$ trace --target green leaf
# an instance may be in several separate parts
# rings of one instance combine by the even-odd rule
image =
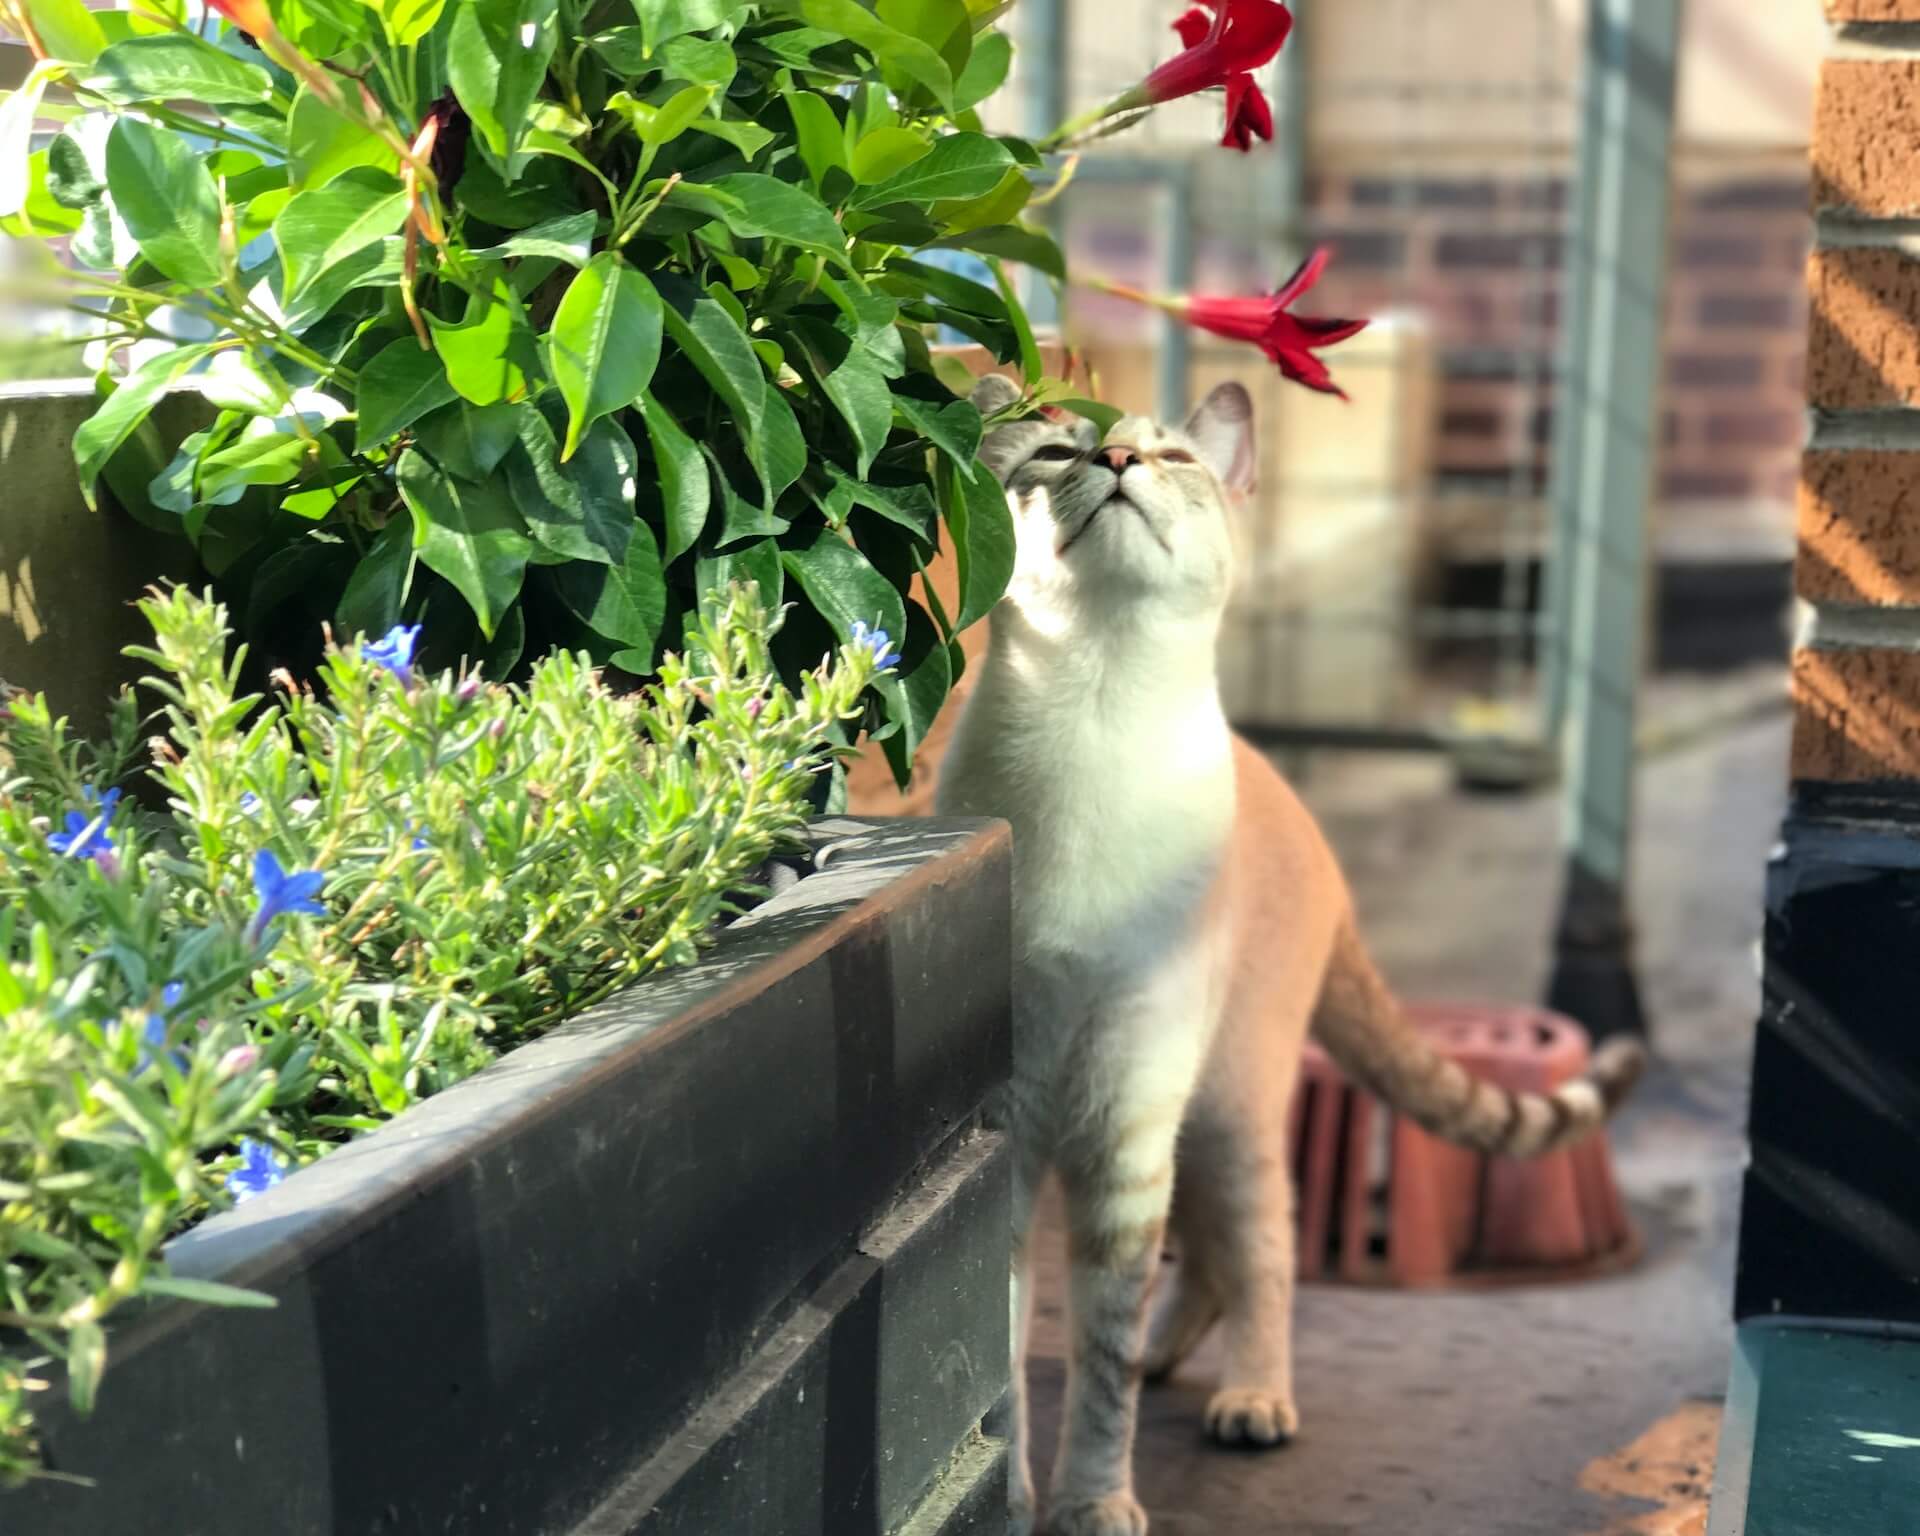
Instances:
[[[490,475],[514,445],[522,418],[531,408],[517,403],[501,403],[480,407],[461,400],[436,411],[416,428],[415,445],[446,472],[467,480],[481,480]]]
[[[663,319],[675,343],[731,409],[744,447],[764,489],[763,505],[769,508],[806,467],[806,443],[783,395],[770,385],[744,331],[723,306],[682,278],[660,273],[653,281],[666,302]]]
[[[689,126],[691,131],[719,139],[737,149],[744,160],[751,161],[778,136],[754,123],[736,119],[701,117],[695,119]]]
[[[208,346],[196,344],[153,355],[124,379],[92,416],[77,429],[72,443],[82,491],[90,507],[95,505],[94,484],[103,466],[145,420],[167,389],[210,350]]]
[[[1016,291],[1001,262],[991,258],[989,262],[1018,340],[1023,377],[1030,388],[1044,377],[1045,370],[1036,339]]]
[[[41,67],[30,71],[23,85],[10,93],[0,105],[0,218],[17,214],[26,206],[33,182],[30,163],[30,154],[35,121],[49,75]],[[56,201],[63,201],[57,188],[52,191]],[[71,142],[63,137],[54,143]]]
[[[736,0],[634,0],[634,8],[639,20],[646,50],[650,53],[669,39],[689,33],[709,31],[720,26],[743,7]]]
[[[661,50],[661,59],[668,77],[723,91],[734,79],[738,70],[738,61],[731,46],[725,40],[681,37],[666,43]]]
[[[782,566],[797,581],[816,610],[826,619],[842,642],[850,639],[853,623],[862,622],[896,637],[904,634],[906,620],[902,593],[852,545],[830,529],[820,528],[809,544],[782,550]]]
[[[297,435],[268,430],[248,433],[231,446],[207,457],[201,464],[200,495],[206,501],[218,503],[231,498],[226,495],[236,489],[256,485],[282,485],[296,478],[314,461],[310,447]]]
[[[108,138],[106,156],[107,180],[118,212],[146,259],[167,276],[195,288],[214,288],[220,281],[220,198],[212,178],[197,155],[180,135],[125,115],[116,122]]]
[[[844,264],[847,254],[847,236],[829,210],[815,195],[770,176],[754,173],[736,173],[705,184],[740,202],[740,211],[728,214],[725,221],[734,234],[747,238],[772,238],[819,252]]]
[[[612,566],[572,563],[554,569],[554,581],[564,603],[575,616],[599,634],[635,649],[651,651],[658,637],[666,608],[666,593],[661,561],[650,528],[636,523],[622,563]]]
[[[850,172],[856,182],[864,186],[881,184],[932,152],[934,142],[921,133],[895,125],[883,125],[864,135],[852,149],[849,164]]]
[[[996,291],[960,275],[905,258],[895,257],[889,263],[882,284],[888,291],[901,292],[903,288],[916,288],[957,310],[1004,324],[1008,319],[1004,302]]]
[[[140,1289],[142,1293],[209,1305],[265,1309],[276,1307],[279,1303],[275,1297],[262,1292],[226,1284],[183,1276],[148,1274],[141,1282]]]
[[[303,86],[296,95],[288,119],[289,168],[293,184],[300,190],[316,189],[344,172],[364,165],[390,173],[398,170],[398,155],[376,132],[358,121],[334,109]]]
[[[660,354],[664,310],[657,290],[616,252],[604,252],[592,259],[574,278],[556,311],[548,340],[549,371],[570,413],[561,459],[571,458],[588,424],[635,401],[651,379]]]
[[[962,469],[970,469],[975,461],[982,433],[981,418],[977,409],[968,401],[958,400],[936,405],[904,395],[894,395],[893,406],[908,426],[931,443]]]
[[[540,408],[521,412],[516,449],[507,458],[508,481],[516,504],[537,541],[547,549],[575,560],[612,564],[622,561],[635,523],[634,508],[636,456],[632,442],[615,422],[603,418],[591,424],[571,460],[561,461],[555,427],[565,423],[551,420]]]
[[[804,345],[810,369],[825,394],[848,425],[858,453],[858,472],[865,476],[873,460],[886,443],[893,422],[893,399],[884,371],[871,353],[858,345],[844,329],[836,329],[820,321],[801,318],[794,321],[794,334]]]
[[[929,216],[948,237],[981,228],[1008,224],[1016,220],[1032,196],[1033,186],[1025,172],[1016,165],[1007,171],[1000,182],[991,192],[976,198],[940,201],[932,207]]]
[[[373,7],[379,14],[389,41],[396,47],[412,46],[432,31],[444,8],[447,0],[372,0]]]
[[[20,5],[51,58],[75,65],[90,65],[106,47],[106,37],[99,21],[81,0],[19,0]]]
[[[670,563],[694,545],[704,527],[709,513],[711,488],[706,465],[697,446],[668,411],[651,394],[643,393],[640,402],[651,446],[663,507],[666,538],[663,558]]]
[[[730,583],[751,581],[757,586],[761,604],[770,609],[778,607],[784,597],[784,584],[782,554],[775,542],[769,538],[716,555],[700,557],[695,564],[695,591],[702,612],[711,612],[711,599],[717,594],[723,603]]]
[[[384,634],[400,621],[414,565],[412,527],[409,519],[395,517],[380,533],[369,550],[359,559],[334,612],[334,627],[340,635]]]
[[[799,154],[817,188],[830,171],[849,169],[842,124],[825,97],[813,92],[789,91],[782,95],[793,123]]]
[[[296,194],[274,222],[274,236],[284,264],[286,295],[297,300],[302,290],[332,268],[400,230],[407,214],[407,198],[399,182],[390,173],[370,165],[345,170],[322,186]]]
[[[127,38],[112,44],[100,54],[81,86],[119,104],[181,100],[210,105],[265,103],[272,98],[273,82],[267,71],[210,45],[190,31]]]
[[[524,358],[529,360],[533,345],[517,295],[504,276],[495,276],[491,293],[470,293],[464,318],[456,323],[428,315],[428,323],[448,379],[460,395],[478,406],[519,397],[525,390]]]
[[[107,191],[104,179],[104,141],[97,141],[94,147],[101,159],[97,165],[71,129],[54,138],[47,151],[47,191],[58,204],[69,209],[83,210],[102,204]],[[0,175],[4,175],[5,167],[0,164]]]
[[[70,1400],[75,1413],[83,1417],[91,1414],[107,1357],[107,1343],[105,1333],[97,1323],[83,1321],[67,1332],[67,1366]]]
[[[414,544],[419,560],[451,583],[467,601],[484,637],[491,639],[502,616],[520,592],[533,544],[505,489],[496,479],[477,485],[448,478],[416,451],[402,454],[397,473],[400,490],[413,516]]]
[[[856,204],[866,207],[902,202],[926,205],[940,200],[983,196],[996,188],[1013,162],[1011,154],[998,140],[976,133],[951,133],[936,140],[930,152],[884,180],[856,195]]]
[[[847,506],[863,506],[914,534],[919,541],[931,548],[936,541],[938,514],[931,492],[924,483],[896,485],[850,476],[830,462],[824,465],[830,484]]]
[[[319,273],[295,299],[284,304],[287,329],[299,335],[325,316],[351,291],[372,287],[390,287],[404,277],[404,246],[401,237],[393,234],[357,251]]]
[[[936,48],[887,24],[855,0],[774,0],[766,10],[798,17],[814,27],[846,37],[871,54],[885,70],[925,87],[942,106],[953,111],[953,72]]]
[[[1013,50],[1010,40],[1002,34],[992,33],[975,39],[970,56],[955,83],[954,104],[956,112],[964,112],[983,102],[1004,84],[1011,66]]]
[[[1070,395],[1063,395],[1050,402],[1093,423],[1103,439],[1125,415],[1122,410],[1104,403]]]
[[[431,411],[458,397],[438,354],[422,350],[416,338],[409,334],[390,343],[361,368],[357,396],[356,452],[365,454]]]
[[[1022,262],[1062,282],[1067,279],[1064,258],[1055,240],[1043,231],[1020,225],[1007,224],[975,229],[935,242],[939,247],[969,250]]]
[[[481,140],[504,162],[513,155],[546,75],[556,46],[558,0],[460,0],[447,39],[447,75],[455,96],[467,111]]]
[[[963,630],[986,615],[1003,594],[1014,567],[1014,525],[1000,485],[983,466],[966,468],[944,463],[941,471],[948,529],[952,537],[959,588],[958,611],[953,620],[955,632]]]
[[[904,633],[889,632],[902,659],[893,671],[876,676],[873,686],[886,702],[888,718],[900,727],[883,741],[883,749],[902,789],[909,783],[914,757],[951,690],[953,679],[950,654],[928,615],[916,602],[907,601]]]
[[[501,244],[472,252],[473,258],[487,260],[532,257],[550,257],[576,269],[584,267],[590,259],[592,242],[598,230],[599,216],[589,210],[543,221],[512,236]]]
[[[707,456],[712,464],[714,482],[717,487],[722,513],[717,534],[709,532],[710,542],[718,549],[743,541],[782,534],[790,527],[790,521],[774,512],[754,505],[737,494],[717,458],[709,452]]]

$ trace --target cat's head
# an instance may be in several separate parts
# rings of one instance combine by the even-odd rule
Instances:
[[[1242,386],[1229,383],[1215,389],[1182,427],[1168,427],[1143,417],[1124,417],[1104,438],[1083,418],[1031,418],[995,427],[981,444],[980,459],[1006,488],[1018,532],[1018,560],[1010,595],[1023,602],[1047,598],[1155,608],[1181,619],[1215,618],[1226,604],[1232,571],[1231,504],[1252,489],[1254,457],[1251,398]],[[1007,380],[991,375],[976,388],[972,401],[986,414],[1005,407],[1018,393]]]

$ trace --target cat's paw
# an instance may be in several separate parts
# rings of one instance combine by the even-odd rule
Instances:
[[[1146,1536],[1148,1523],[1146,1513],[1130,1493],[1113,1493],[1093,1500],[1072,1499],[1055,1503],[1048,1513],[1042,1536]]]
[[[1232,1446],[1273,1447],[1288,1443],[1298,1432],[1299,1416],[1290,1400],[1281,1395],[1261,1388],[1229,1387],[1216,1392],[1206,1408],[1205,1421],[1208,1434],[1218,1443]]]

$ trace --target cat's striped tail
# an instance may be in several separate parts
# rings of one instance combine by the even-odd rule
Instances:
[[[1615,1039],[1596,1048],[1587,1075],[1549,1093],[1513,1092],[1476,1077],[1440,1053],[1411,1022],[1380,975],[1349,918],[1337,938],[1313,1022],[1314,1035],[1348,1075],[1434,1136],[1486,1153],[1520,1157],[1538,1156],[1574,1142],[1601,1126],[1629,1092],[1645,1066],[1645,1053],[1637,1042]]]

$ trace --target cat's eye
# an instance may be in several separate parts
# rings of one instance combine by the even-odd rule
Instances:
[[[1078,459],[1081,455],[1078,449],[1068,444],[1053,443],[1045,445],[1036,450],[1032,456],[1035,461],[1062,462]]]
[[[1187,451],[1175,448],[1164,450],[1158,455],[1163,463],[1183,464],[1191,464],[1196,462],[1193,455]]]

